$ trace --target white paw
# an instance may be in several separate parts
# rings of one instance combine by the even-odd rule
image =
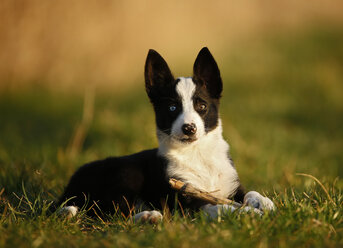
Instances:
[[[163,220],[163,215],[158,211],[152,210],[154,211],[144,211],[139,213],[134,216],[134,219],[136,222],[147,223],[155,224]]]
[[[267,197],[262,196],[262,195],[255,191],[251,191],[247,193],[244,198],[244,204],[253,207],[257,209],[271,211],[277,210],[273,202]]]
[[[236,208],[231,205],[223,204],[225,205],[217,205],[207,204],[201,207],[204,212],[208,215],[210,219],[218,219],[218,217],[220,217],[228,213],[230,213],[234,212],[237,208]]]
[[[75,216],[76,216],[76,215],[78,211],[78,207],[74,206],[67,206],[62,208],[58,211],[58,215],[67,219],[69,219]]]

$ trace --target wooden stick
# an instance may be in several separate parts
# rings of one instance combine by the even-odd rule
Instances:
[[[179,191],[183,194],[197,199],[202,200],[209,203],[213,205],[222,204],[226,204],[231,205],[237,208],[241,208],[243,205],[229,199],[216,197],[211,194],[207,192],[204,192],[200,190],[193,187],[192,185],[183,183],[183,182],[173,178],[169,178],[169,183],[173,189]]]

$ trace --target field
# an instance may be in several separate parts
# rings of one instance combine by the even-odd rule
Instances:
[[[275,213],[267,214],[262,217],[251,214],[230,214],[216,221],[208,221],[201,212],[193,218],[175,215],[156,225],[138,225],[120,216],[113,216],[108,220],[90,219],[83,215],[70,220],[63,220],[48,211],[49,205],[58,198],[72,173],[85,162],[106,157],[128,154],[157,146],[153,112],[144,91],[143,74],[132,87],[121,90],[101,91],[86,87],[85,94],[72,91],[60,91],[37,84],[16,89],[9,88],[0,91],[0,247],[199,247],[343,247],[342,191],[343,162],[343,33],[341,28],[322,28],[318,27],[284,35],[271,34],[252,43],[235,44],[237,49],[227,54],[213,54],[219,60],[225,85],[221,106],[224,134],[231,147],[231,152],[242,182],[248,189],[263,192],[274,201],[278,209]]]

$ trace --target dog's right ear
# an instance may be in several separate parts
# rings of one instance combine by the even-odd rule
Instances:
[[[145,81],[146,91],[150,99],[153,93],[153,89],[157,88],[162,87],[167,84],[169,84],[175,81],[173,76],[166,62],[159,53],[152,49],[150,49],[148,54],[147,57],[145,65]]]

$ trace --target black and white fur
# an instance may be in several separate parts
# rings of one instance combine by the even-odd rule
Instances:
[[[256,208],[271,210],[275,208],[271,200],[253,191],[245,194],[239,180],[237,172],[229,155],[229,146],[222,136],[222,124],[219,115],[219,102],[222,91],[222,81],[218,67],[213,57],[207,48],[203,48],[199,53],[194,64],[194,77],[184,77],[174,78],[165,60],[154,50],[149,51],[145,66],[145,72],[146,90],[155,111],[159,148],[143,151],[129,156],[109,158],[84,165],[73,175],[61,199],[60,204],[69,199],[67,206],[60,210],[70,216],[76,215],[78,208],[85,207],[89,209],[88,214],[95,215],[102,213],[114,213],[117,206],[125,214],[129,214],[134,207],[146,210],[135,215],[136,220],[147,220],[153,222],[163,217],[160,211],[167,207],[171,210],[175,207],[175,193],[168,184],[168,178],[173,177],[204,191],[209,192],[219,197],[232,198],[236,201],[246,203]],[[178,199],[183,208],[195,210],[201,208],[214,218],[224,211],[231,211],[235,210],[232,206],[220,205],[215,206],[179,195]]]

